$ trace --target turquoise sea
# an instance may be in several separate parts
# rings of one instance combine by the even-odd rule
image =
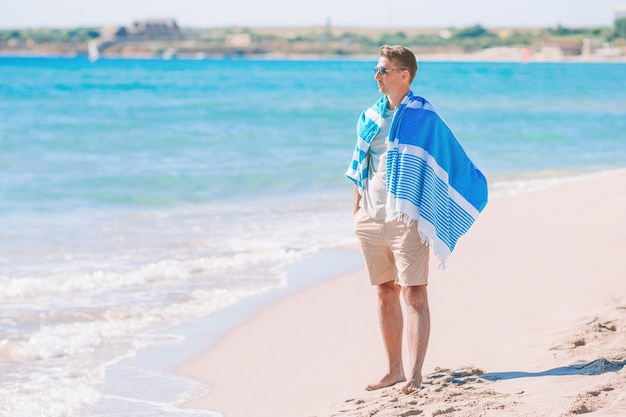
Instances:
[[[189,353],[187,336],[181,328],[207,329],[206,347],[214,321],[227,328],[233,322],[223,312],[291,285],[289,270],[294,264],[354,242],[351,223],[352,185],[343,177],[355,143],[355,124],[360,112],[379,98],[372,71],[377,59],[286,60],[236,59],[167,60],[105,59],[0,57],[0,397],[1,416],[216,416],[220,414],[183,409],[179,405],[210,388],[146,364],[177,350]],[[489,179],[492,196],[514,193],[595,172],[626,167],[626,64],[600,63],[504,63],[422,62],[412,90],[430,101],[457,135],[469,155]],[[360,260],[345,259],[346,269]]]

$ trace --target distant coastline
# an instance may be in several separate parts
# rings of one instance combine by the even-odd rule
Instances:
[[[416,54],[419,62],[470,62],[513,63],[518,62],[523,64],[536,63],[580,63],[599,64],[603,63],[626,64],[626,56],[610,58],[596,57],[584,57],[578,56],[542,59],[540,56],[529,59],[518,59],[513,55],[504,51],[500,53],[488,52],[448,53],[443,52],[426,54]],[[238,55],[216,54],[203,54],[199,56],[181,54],[172,58],[165,58],[161,55],[147,54],[130,54],[118,55],[108,54],[98,59],[171,60],[215,60],[232,59],[255,60],[292,60],[296,61],[329,60],[335,60],[372,61],[377,59],[377,54],[356,55],[306,54],[287,54],[274,53],[270,54],[250,54]],[[35,59],[79,59],[88,57],[83,53],[40,53],[32,51],[8,52],[0,50],[0,59],[16,58]]]
[[[403,44],[415,51],[422,61],[584,62],[626,62],[626,33],[622,34],[621,19],[616,21],[615,27],[587,28],[486,28],[479,25],[463,28],[426,29],[412,28],[343,28],[329,27],[275,28],[180,28],[173,19],[136,21],[132,25],[100,28],[0,30],[0,56],[43,57],[87,57],[93,61],[102,58],[210,59],[229,58],[290,59],[329,59],[334,58],[369,59],[376,56],[381,44]]]

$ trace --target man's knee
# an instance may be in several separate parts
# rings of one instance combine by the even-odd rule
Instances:
[[[421,285],[417,286],[413,286],[403,287],[402,290],[405,303],[409,306],[416,308],[421,308],[428,307],[428,301],[427,294],[426,285]]]
[[[395,285],[394,281],[390,281],[385,283],[377,285],[378,296],[380,300],[384,302],[389,301],[398,300],[401,289],[396,285]]]

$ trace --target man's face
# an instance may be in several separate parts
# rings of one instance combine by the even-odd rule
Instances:
[[[375,74],[374,78],[377,82],[378,88],[381,94],[389,95],[401,90],[404,86],[403,76],[406,76],[404,69],[399,67],[395,62],[384,57],[380,57],[377,66],[378,70]]]

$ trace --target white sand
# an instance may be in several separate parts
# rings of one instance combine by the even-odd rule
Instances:
[[[433,256],[429,288],[432,320],[431,340],[424,367],[425,388],[414,395],[401,395],[397,386],[373,392],[364,391],[364,385],[378,380],[385,371],[385,360],[377,323],[375,289],[370,287],[364,271],[340,277],[279,301],[259,313],[254,319],[224,336],[213,348],[176,370],[180,373],[206,380],[211,385],[209,395],[189,403],[189,407],[216,410],[228,417],[431,416],[567,416],[592,412],[596,415],[626,416],[626,370],[595,375],[554,376],[556,368],[603,358],[622,363],[626,358],[626,169],[591,176],[521,195],[492,199],[469,233],[461,238],[444,271],[439,270]],[[493,381],[473,376],[484,372],[508,379]],[[510,378],[515,371],[545,375]],[[454,371],[466,371],[455,378],[465,384],[449,382]]]

